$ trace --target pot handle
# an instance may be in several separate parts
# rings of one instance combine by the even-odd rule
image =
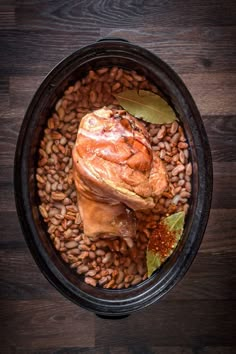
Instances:
[[[112,41],[118,41],[122,42],[129,43],[129,41],[125,39],[118,37],[103,37],[105,38],[98,39],[97,42],[104,42],[109,41],[107,42]]]

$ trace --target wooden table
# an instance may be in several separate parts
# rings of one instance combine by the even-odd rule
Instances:
[[[182,353],[236,353],[236,348],[236,172],[236,4],[234,0],[156,1],[152,0],[122,1],[35,1],[2,0],[0,7],[0,137],[0,288],[0,353],[97,353],[117,354]],[[51,286],[38,269],[27,247],[19,225],[15,209],[13,185],[13,170],[15,146],[24,114],[32,96],[45,75],[61,60],[75,50],[104,36],[112,36],[125,38],[152,51],[168,63],[183,79],[196,101],[203,118],[211,146],[214,166],[214,189],[211,215],[201,248],[191,268],[183,280],[160,302],[123,320],[104,320],[68,301]]]

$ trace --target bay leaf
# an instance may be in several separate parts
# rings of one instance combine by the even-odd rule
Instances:
[[[154,271],[160,267],[162,262],[161,259],[157,253],[155,253],[151,250],[147,250],[146,258],[147,262],[148,277],[150,277]]]
[[[169,231],[175,231],[176,236],[180,238],[182,234],[183,230],[185,214],[182,210],[182,212],[175,213],[163,219],[162,222],[164,224],[167,226]]]
[[[166,232],[170,233],[173,239],[172,244],[170,248],[166,250],[165,256],[162,255],[158,250],[156,251],[150,248],[151,243],[157,242],[157,236],[155,233],[155,229],[152,233],[150,237],[146,252],[146,261],[148,273],[149,278],[153,273],[156,270],[160,267],[167,258],[169,258],[175,249],[182,235],[184,227],[184,223],[185,213],[183,212],[178,212],[167,217],[162,220],[159,224],[165,225]]]
[[[147,122],[155,124],[161,124],[170,123],[177,119],[174,111],[163,98],[156,94],[150,91],[142,90],[138,91],[134,90],[127,90],[115,95],[116,98],[121,106],[132,115],[138,118],[141,118]]]

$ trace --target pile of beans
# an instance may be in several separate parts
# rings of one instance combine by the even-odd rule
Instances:
[[[149,132],[153,150],[158,151],[160,157],[165,163],[169,178],[169,184],[168,188],[157,202],[154,209],[136,212],[137,220],[137,238],[127,243],[123,239],[91,241],[83,232],[83,226],[77,205],[77,197],[72,175],[72,151],[76,138],[80,120],[86,113],[104,106],[118,106],[118,103],[113,95],[128,89],[145,89],[155,92],[159,91],[142,76],[133,71],[129,71],[116,67],[108,68],[104,67],[95,71],[90,71],[87,76],[77,82],[66,90],[63,96],[56,104],[54,113],[49,118],[40,144],[38,165],[36,177],[40,201],[39,210],[45,222],[48,226],[48,233],[56,249],[67,264],[79,274],[84,276],[84,281],[88,284],[94,286],[101,286],[108,289],[122,289],[138,284],[147,278],[146,259],[146,250],[150,232],[155,229],[160,219],[175,212],[184,210],[186,214],[189,207],[188,201],[191,195],[191,183],[192,167],[189,157],[188,145],[182,128],[176,120],[171,124],[159,125],[144,123]]]

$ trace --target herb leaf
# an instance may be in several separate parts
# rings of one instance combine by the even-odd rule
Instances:
[[[183,232],[184,224],[185,212],[178,212],[167,217],[160,222],[156,230],[153,231],[150,237],[146,253],[146,261],[148,273],[148,277],[150,277],[154,271],[158,269],[165,260],[170,257],[177,245],[181,237]]]
[[[183,211],[171,215],[162,220],[162,223],[166,225],[167,226],[169,231],[174,231],[176,235],[178,238],[177,242],[178,241],[182,234],[183,230],[185,214]]]
[[[155,253],[151,250],[147,249],[146,258],[147,263],[148,277],[150,277],[154,271],[160,267],[162,262],[160,256],[159,257],[158,253]]]
[[[150,91],[142,90],[138,91],[134,90],[127,90],[115,95],[116,98],[121,106],[131,114],[137,118],[141,118],[147,122],[155,124],[159,124],[170,123],[177,119],[175,113],[165,100],[158,95],[153,93]]]

